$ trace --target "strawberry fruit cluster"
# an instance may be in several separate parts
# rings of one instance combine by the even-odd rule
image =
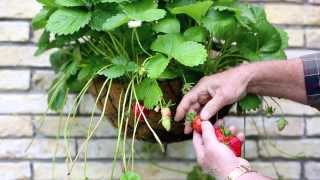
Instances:
[[[223,126],[219,126],[221,127],[214,127],[214,131],[218,141],[224,144],[230,148],[237,157],[241,157],[241,151],[242,143],[239,138],[232,134],[231,131]],[[192,129],[197,132],[197,133],[202,134],[201,121],[200,116],[197,115],[193,113],[189,113],[187,119],[187,120],[192,122]]]

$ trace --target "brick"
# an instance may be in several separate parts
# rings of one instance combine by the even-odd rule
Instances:
[[[298,139],[294,140],[263,140],[259,141],[259,148],[260,152],[259,153],[264,157],[275,157],[294,158],[292,157],[301,158],[306,157],[310,158],[311,157],[315,158],[316,157],[320,157],[320,151],[319,153],[318,149],[320,146],[320,140],[318,139]]]
[[[32,159],[36,158],[37,159],[50,159],[55,156],[55,157],[59,158],[66,157],[65,145],[63,140],[59,140],[57,141],[54,139],[34,139],[33,143],[32,139],[1,139],[0,142],[0,158],[3,159],[14,159],[19,158],[28,159],[32,158]],[[75,143],[72,139],[69,142],[71,154],[74,155],[75,153]],[[30,144],[32,142],[32,143],[29,149],[27,151],[27,148]]]
[[[246,140],[245,143],[245,158],[251,158],[249,159],[257,158],[258,156],[258,145],[256,141],[250,140]]]
[[[0,41],[4,41],[21,42],[25,42],[29,40],[29,36],[30,30],[29,23],[25,22],[0,22]]]
[[[67,118],[67,116],[60,117],[56,116],[46,116],[48,117],[40,116],[36,116],[33,121],[36,129],[37,134],[44,136],[48,136],[55,137],[59,131],[60,128],[60,137],[63,137],[63,132]],[[69,133],[68,133],[70,137],[86,137],[87,135],[87,129],[89,126],[90,121],[90,117],[77,117],[73,119],[71,118],[69,123],[70,131]],[[95,132],[94,136],[92,137],[115,137],[116,135],[116,129],[112,126],[110,122],[104,119],[99,126]],[[99,117],[95,117],[93,121],[93,125],[95,125],[98,121]],[[60,123],[59,125],[59,121],[61,121]]]
[[[315,115],[319,114],[319,111],[316,109],[309,106],[294,102],[289,100],[283,99],[279,99],[275,98],[275,99],[278,103],[280,105],[281,109],[280,109],[278,105],[269,98],[265,98],[267,103],[271,106],[276,108],[276,110],[275,114],[282,115],[284,112],[284,114],[293,115]]]
[[[31,73],[30,70],[0,70],[0,78],[1,76],[0,83],[0,90],[25,90],[29,89],[30,85],[30,77]]]
[[[37,162],[35,163],[34,164],[34,180],[39,180],[60,179],[71,179],[73,180],[84,179],[84,163],[79,163],[81,162],[76,163],[69,177],[67,174],[68,167],[66,163],[57,163],[53,165],[52,163],[47,163]],[[88,162],[87,165],[87,178],[91,180],[109,179],[110,177],[112,167],[112,163],[108,162]],[[118,163],[115,169],[115,174],[114,178],[119,178],[120,176],[120,167]]]
[[[315,53],[319,53],[320,51],[308,50],[294,49],[290,49],[292,50],[286,50],[286,54],[288,59],[296,58],[301,56]]]
[[[80,113],[83,114],[91,114],[93,110],[93,108],[95,104],[95,97],[91,96],[93,95],[87,94],[86,94],[83,99],[83,100],[80,105],[79,110]],[[97,105],[95,112],[96,113],[101,113],[101,111],[98,107]]]
[[[37,43],[39,40],[43,32],[43,30],[35,30],[37,31],[32,31],[32,35],[31,40],[33,43]]]
[[[320,135],[320,118],[318,117],[310,117],[312,118],[307,118],[306,121],[306,127],[307,135],[311,136],[316,135]]]
[[[281,176],[283,176],[284,179],[300,179],[301,167],[300,163],[298,162],[275,162],[274,164],[277,170]],[[252,162],[250,163],[254,170],[256,170],[260,173],[266,176],[268,176],[272,178],[278,178],[276,174],[276,172],[271,162]]]
[[[31,178],[31,173],[30,164],[27,162],[21,162],[9,163],[3,162],[5,163],[0,163],[0,179],[7,180],[19,179],[20,180],[27,180]]]
[[[265,8],[267,15],[269,21],[276,24],[296,24],[315,25],[319,25],[320,23],[320,8],[319,6],[315,6],[307,5],[303,6],[294,4],[267,4],[266,3]]]
[[[13,45],[11,46],[0,46],[0,59],[1,59],[0,63],[0,67],[3,66],[21,66],[42,67],[49,67],[50,65],[48,55],[48,53],[43,55],[39,57],[34,57],[34,52],[36,51],[36,47],[32,46],[23,46]]]
[[[47,95],[45,94],[0,94],[0,113],[11,113],[9,114],[16,113],[30,113],[35,114],[42,113],[46,113],[48,105],[47,104]],[[65,107],[65,111],[63,112],[68,112],[70,111],[73,98],[73,96],[69,96]],[[48,113],[53,113],[52,111],[48,111]]]
[[[320,4],[320,0],[308,0],[308,2],[316,4]]]
[[[93,140],[94,139],[90,140],[88,144],[87,155],[88,158],[113,158],[114,156],[114,150],[116,143],[116,141],[112,139],[97,139]],[[81,149],[81,147],[83,147],[82,149],[81,156],[83,159],[86,145],[83,146],[84,140],[80,140],[82,141],[78,141],[79,152]]]
[[[33,17],[40,11],[41,7],[39,3],[38,4],[36,0],[28,0],[27,4],[26,1],[22,0],[1,0],[0,3],[0,10],[1,8],[0,14],[0,18],[31,18]]]
[[[320,48],[320,28],[316,28],[318,29],[307,29],[306,32],[306,46],[309,48]]]
[[[171,171],[166,170],[158,167],[149,163],[137,163],[135,166],[135,171],[142,176],[142,179],[162,180],[185,180],[186,178],[186,174],[179,173]],[[159,165],[157,166],[174,169],[187,172],[191,171],[192,168],[195,164],[192,162],[161,162],[156,164]]]
[[[311,162],[306,162],[304,165],[305,173],[304,173],[306,178],[310,180],[318,180],[319,178],[320,164],[319,162],[315,162],[309,161]]]
[[[30,116],[0,116],[0,137],[5,137],[9,136],[14,137],[28,136],[32,136],[33,132],[33,128],[31,118]]]
[[[195,153],[193,149],[192,141],[184,141],[186,142],[173,143],[168,145],[167,148],[167,156],[170,158],[189,159],[196,159]]]
[[[258,132],[256,126],[259,127],[261,127],[262,123],[262,117],[256,116],[252,117],[246,117],[246,135],[250,136],[251,135],[258,135]],[[240,131],[244,131],[244,117],[230,116],[228,116],[224,118],[225,124],[226,127],[233,126],[234,126]]]
[[[285,117],[285,118],[288,122],[288,124],[283,131],[279,131],[277,127],[277,122],[279,118],[280,117],[273,117],[271,118],[265,118],[264,121],[266,132],[267,135],[272,136],[300,136],[304,134],[304,121],[303,117]],[[263,126],[258,128],[261,132],[263,132]]]
[[[51,84],[55,77],[55,75],[53,71],[43,70],[37,70],[32,73],[32,90],[39,91],[46,91],[50,88]]]
[[[300,29],[289,28],[284,30],[288,33],[289,40],[288,42],[290,47],[300,47],[304,46],[304,30]]]

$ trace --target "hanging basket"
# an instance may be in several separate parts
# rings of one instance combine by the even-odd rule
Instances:
[[[184,121],[177,122],[173,121],[170,131],[165,130],[159,121],[161,118],[160,112],[150,111],[147,117],[148,121],[150,125],[157,134],[163,143],[169,143],[178,142],[191,139],[193,135],[184,135]],[[110,92],[109,99],[106,104],[105,115],[115,128],[117,128],[117,121],[119,101],[121,92],[125,90],[125,86],[121,83],[113,82]],[[160,82],[160,86],[163,92],[165,100],[170,100],[176,105],[171,107],[171,111],[174,116],[176,107],[179,103],[182,98],[181,88],[183,84],[177,80],[171,80],[169,81],[164,81]],[[136,130],[135,139],[155,143],[156,141],[152,133],[145,122],[140,122]],[[96,78],[94,82],[90,89],[90,93],[96,98],[105,80],[104,78]],[[222,118],[227,115],[231,107],[232,106],[228,106],[219,111],[219,117],[215,116],[210,120],[213,122],[217,119]],[[133,114],[129,120],[127,132],[127,136],[131,137],[133,133],[134,125],[134,117]],[[105,100],[106,90],[102,92],[101,97],[98,102],[98,107],[103,110],[103,105]]]

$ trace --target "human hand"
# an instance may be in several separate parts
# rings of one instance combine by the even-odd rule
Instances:
[[[247,87],[250,80],[252,76],[251,69],[244,65],[237,68],[231,69],[227,71],[209,76],[203,77],[194,88],[192,88],[190,92],[184,96],[177,108],[175,118],[176,122],[182,120],[185,116],[187,112],[193,112],[200,113],[201,120],[208,120],[218,112],[222,108],[227,105],[231,104],[239,100],[247,94]],[[185,130],[186,135],[192,132],[189,124],[187,124]]]
[[[230,174],[233,170],[241,165],[249,166],[249,162],[244,159],[235,156],[233,152],[224,144],[219,142],[213,130],[213,127],[209,121],[203,121],[201,125],[202,125],[202,135],[194,131],[193,138],[193,144],[197,159],[198,164],[206,171],[213,175],[220,177],[224,179]],[[231,126],[229,129],[233,135],[236,135],[243,143],[245,138],[243,133],[237,133],[236,128]],[[220,126],[223,122],[220,119],[214,126]]]

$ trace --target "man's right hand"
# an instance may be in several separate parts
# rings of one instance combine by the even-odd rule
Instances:
[[[189,93],[185,95],[180,103],[177,108],[175,119],[177,121],[183,120],[187,112],[193,112],[200,113],[201,120],[208,120],[218,112],[222,108],[227,105],[231,104],[237,101],[246,95],[248,83],[253,74],[249,69],[244,66],[237,67],[224,72],[209,76],[203,77],[197,84]],[[190,125],[186,125],[185,133],[190,133],[191,131]]]

